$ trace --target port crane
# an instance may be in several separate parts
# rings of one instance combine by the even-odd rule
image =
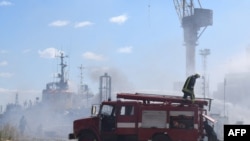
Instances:
[[[186,48],[186,76],[188,76],[195,73],[195,49],[197,45],[197,42],[200,37],[207,27],[207,26],[211,26],[213,23],[213,11],[209,9],[206,9],[202,8],[200,1],[198,0],[196,2],[193,0],[173,0],[174,5],[182,27],[184,32],[184,40]],[[197,32],[199,32],[202,27],[204,29],[199,33]],[[195,4],[199,5],[197,6],[199,7],[195,7]]]

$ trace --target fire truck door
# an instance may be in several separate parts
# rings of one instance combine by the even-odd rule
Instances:
[[[119,107],[117,115],[117,132],[127,134],[135,134],[136,130],[137,122],[136,113],[135,115],[136,111],[135,106],[136,108],[136,106],[132,104],[122,103]]]
[[[100,121],[101,119],[101,131],[104,132],[111,132],[115,130],[115,123],[116,121],[115,117],[116,119],[115,110],[115,106],[109,105],[103,105],[101,110],[100,117],[101,115]]]
[[[116,129],[116,105],[102,105],[100,112],[100,119],[101,139],[103,141],[115,141],[117,140],[116,137],[115,133]]]

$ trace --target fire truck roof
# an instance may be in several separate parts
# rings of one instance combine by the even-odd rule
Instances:
[[[167,95],[152,94],[140,93],[118,93],[117,96],[117,98],[120,98],[134,100],[141,100],[145,102],[158,102],[175,103],[179,103],[192,104],[192,102],[188,100],[184,100],[181,96]],[[201,106],[208,105],[208,100],[212,100],[211,99],[197,98],[196,98],[193,104],[197,104]]]

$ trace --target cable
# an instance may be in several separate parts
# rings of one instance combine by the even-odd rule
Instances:
[[[149,0],[148,7],[148,18],[149,28],[150,26],[150,12],[151,4],[150,0]]]

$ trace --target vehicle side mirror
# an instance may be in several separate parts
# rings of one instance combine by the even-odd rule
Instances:
[[[91,115],[95,115],[96,111],[96,106],[94,105],[92,105],[91,111]]]
[[[92,105],[91,110],[91,116],[96,116],[98,114],[99,108],[100,105]]]

